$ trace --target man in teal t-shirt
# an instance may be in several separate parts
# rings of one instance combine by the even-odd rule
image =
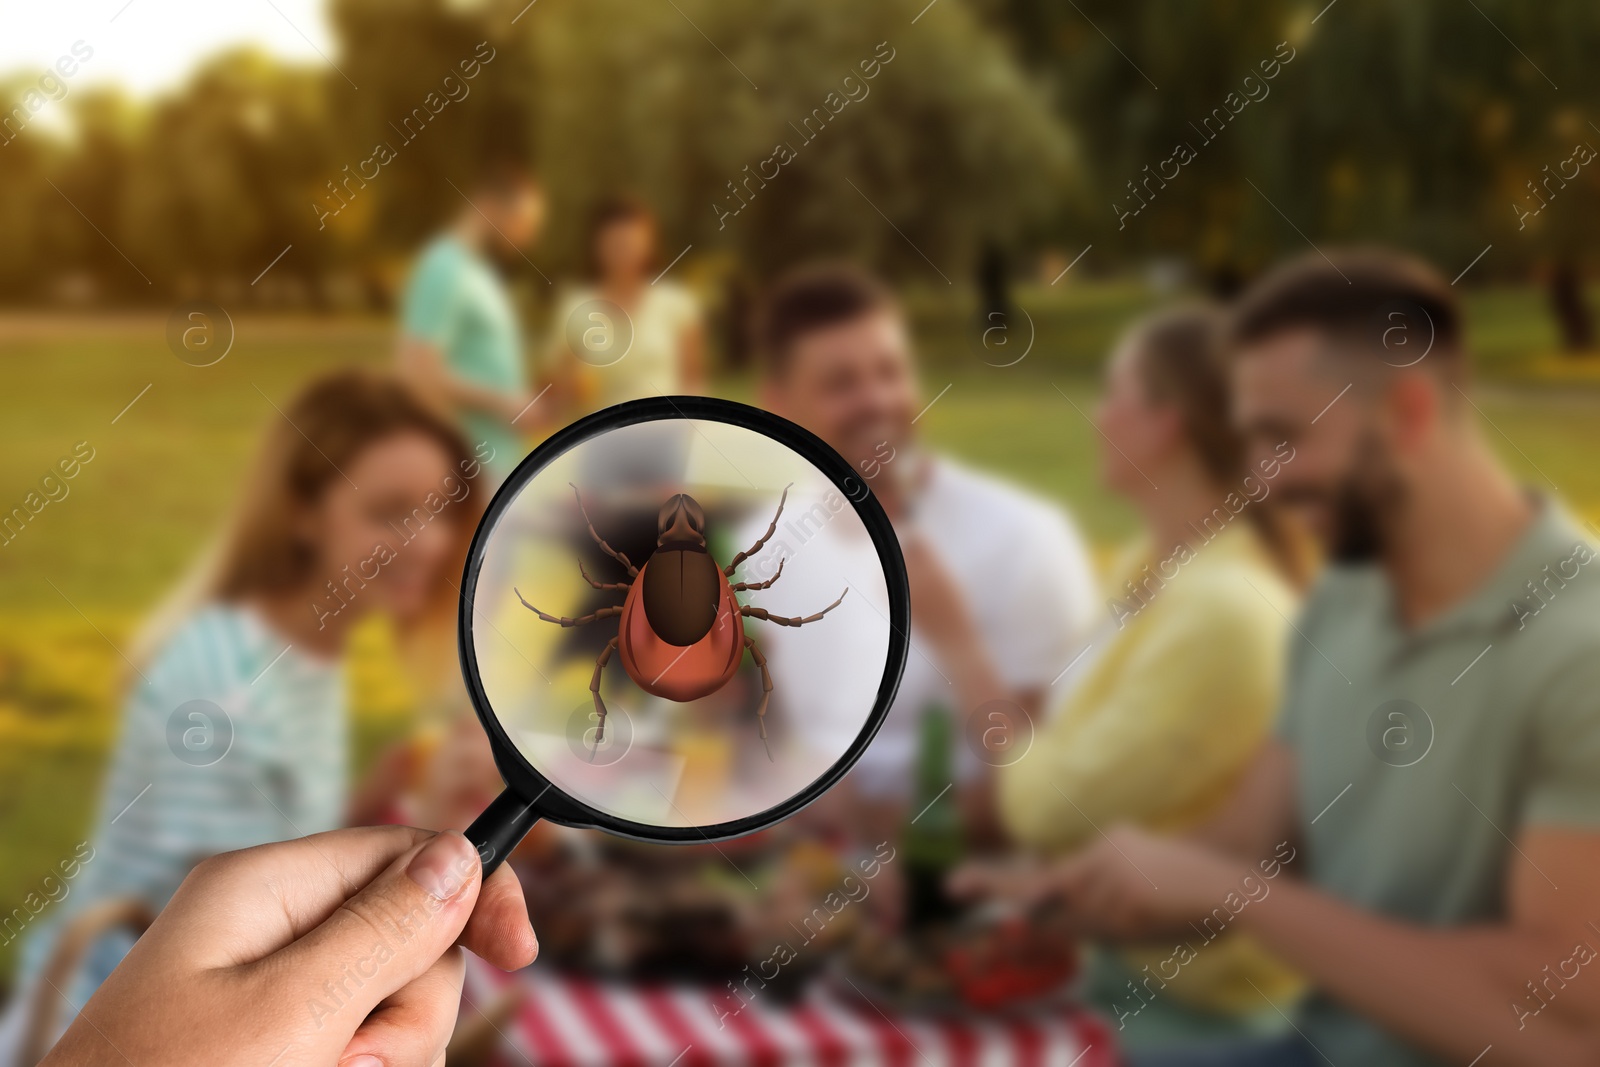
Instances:
[[[1140,1050],[1128,1058],[1135,1067],[1390,1067],[1600,1064],[1600,561],[1582,529],[1554,499],[1521,489],[1492,450],[1468,393],[1461,313],[1450,286],[1428,267],[1392,253],[1314,254],[1273,272],[1244,295],[1232,321],[1233,414],[1258,456],[1288,444],[1269,501],[1298,511],[1326,549],[1330,564],[1295,623],[1280,728],[1212,820],[1183,841],[1119,826],[1043,879],[1091,935],[1172,945],[1170,959],[1130,981],[1130,999],[1146,1003],[1222,930],[1242,932],[1307,978],[1315,991],[1304,1004],[1284,1007],[1283,1037],[1211,1047]]]
[[[501,477],[522,458],[521,432],[531,400],[516,309],[494,258],[522,257],[541,231],[546,207],[540,185],[526,170],[499,167],[478,182],[456,220],[422,250],[406,286],[401,305],[401,368],[424,392],[452,407],[470,444]]]

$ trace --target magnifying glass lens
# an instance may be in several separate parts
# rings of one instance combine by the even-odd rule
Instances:
[[[904,649],[891,620],[905,615],[903,567],[881,511],[830,451],[822,469],[790,439],[716,418],[665,417],[601,429],[532,468],[526,463],[495,503],[469,570],[470,619],[464,619],[463,652],[497,746],[511,746],[544,785],[598,818],[593,823],[647,838],[653,829],[713,827],[756,819],[814,788],[876,729],[903,665]]]

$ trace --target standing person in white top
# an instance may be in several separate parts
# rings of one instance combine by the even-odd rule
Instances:
[[[485,454],[474,455],[447,415],[435,412],[393,376],[350,370],[323,377],[271,418],[263,453],[243,485],[240,503],[212,550],[132,652],[120,733],[112,753],[95,826],[79,851],[70,893],[26,933],[15,1010],[0,1028],[0,1063],[9,1062],[23,1018],[36,1013],[65,1023],[127,951],[131,937],[102,937],[69,981],[58,978],[56,990],[38,980],[66,922],[105,901],[132,899],[159,911],[196,863],[220,852],[327,831],[368,814],[349,795],[345,688],[341,660],[354,623],[376,611],[392,618],[403,639],[448,645],[457,601],[452,584],[489,488]]]
[[[700,392],[703,388],[703,329],[700,309],[692,293],[661,276],[658,227],[654,214],[642,201],[622,195],[604,200],[595,211],[588,236],[589,280],[566,291],[556,303],[548,349],[552,377],[567,404],[579,413],[641,397]]]
[[[1094,575],[1084,545],[1065,511],[1045,500],[923,448],[912,424],[925,405],[904,313],[889,289],[862,270],[840,264],[803,268],[780,282],[765,301],[756,328],[764,366],[762,405],[818,434],[854,467],[891,516],[905,555],[912,604],[911,650],[897,698],[884,727],[850,777],[854,808],[885,820],[885,832],[904,818],[921,715],[937,704],[950,710],[959,736],[990,701],[1009,701],[1037,721],[1048,687],[1079,650],[1096,610]],[[831,691],[852,683],[817,665],[848,662],[852,657],[830,654],[826,643],[852,640],[846,626],[804,628],[772,635],[768,652],[776,690],[785,694],[797,732],[826,730]],[[803,511],[789,517],[771,546],[791,557],[785,572],[823,564],[813,553],[829,556],[827,566],[844,573],[873,574],[869,546],[855,546]],[[980,754],[958,741],[957,764],[968,816],[983,817],[987,790]],[[785,610],[779,581],[765,595],[770,611]],[[771,574],[776,558],[752,561],[756,575]]]

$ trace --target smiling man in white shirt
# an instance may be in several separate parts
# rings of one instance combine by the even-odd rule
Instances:
[[[957,734],[982,735],[969,729],[969,718],[1002,708],[1004,735],[991,747],[957,742],[957,770],[970,813],[981,811],[983,764],[1003,759],[1006,745],[1024,743],[1029,726],[1002,701],[1037,721],[1048,688],[1079,650],[1095,610],[1095,580],[1085,547],[1069,517],[1057,505],[921,447],[913,422],[925,405],[904,312],[890,291],[871,275],[847,265],[816,265],[789,275],[770,292],[757,323],[763,361],[762,405],[818,434],[852,465],[892,518],[905,554],[912,601],[911,648],[898,697],[880,734],[850,777],[855,797],[891,824],[905,816],[921,716],[936,705],[950,709]],[[816,666],[849,661],[821,646],[852,639],[843,627],[817,627],[774,635],[768,652],[777,691],[789,694],[796,730],[826,732],[830,690],[851,682]],[[792,568],[805,565],[807,554],[829,554],[829,566],[849,574],[852,546],[822,530],[810,535],[789,546]],[[877,570],[869,556],[857,568],[864,574]]]

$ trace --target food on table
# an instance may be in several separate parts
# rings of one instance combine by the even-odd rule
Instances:
[[[1059,924],[1044,916],[1011,915],[997,920],[936,927],[910,932],[893,932],[874,927],[859,931],[841,965],[842,987],[883,1006],[910,1012],[1022,1010],[1059,997],[1066,991],[1079,970],[1076,943]]]

